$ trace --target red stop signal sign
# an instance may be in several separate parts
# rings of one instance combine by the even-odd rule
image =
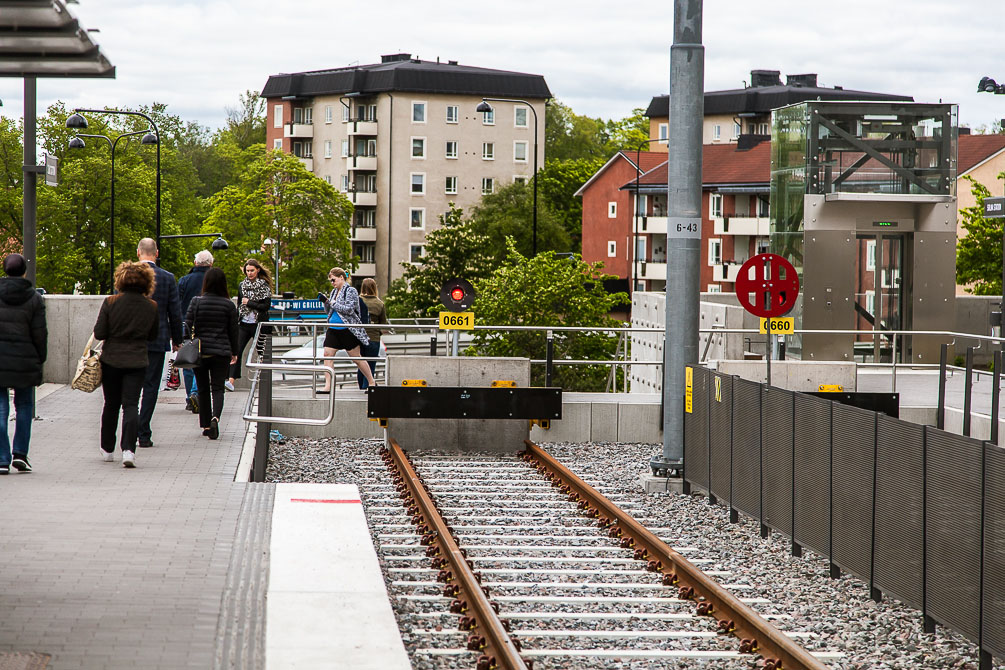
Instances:
[[[741,305],[749,312],[759,317],[766,318],[780,317],[789,312],[795,305],[799,290],[799,281],[795,269],[789,261],[776,254],[765,253],[753,256],[742,265],[736,280],[736,294]]]

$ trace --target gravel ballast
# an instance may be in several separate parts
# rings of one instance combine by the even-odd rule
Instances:
[[[704,497],[662,493],[645,495],[639,477],[648,473],[650,457],[661,449],[660,445],[608,443],[541,443],[543,447],[590,485],[617,489],[635,506],[631,513],[656,519],[684,546],[702,547],[701,557],[713,560],[702,569],[731,571],[732,575],[723,582],[749,585],[739,596],[770,599],[772,605],[754,608],[763,613],[785,613],[793,617],[773,622],[782,630],[814,633],[813,639],[799,642],[808,648],[844,653],[843,660],[829,663],[831,668],[842,670],[872,670],[961,669],[978,670],[978,649],[963,637],[941,627],[934,638],[922,632],[922,614],[887,597],[877,604],[870,599],[868,585],[854,577],[829,578],[829,562],[805,549],[801,559],[790,556],[788,538],[776,533],[762,540],[757,522],[741,516],[738,524],[730,524],[728,507],[709,504]],[[386,470],[373,469],[382,443],[378,440],[355,440],[286,438],[272,442],[266,481],[350,483],[360,485],[365,507],[374,506],[372,485],[391,482]],[[416,670],[438,670],[473,667],[472,656],[440,657],[413,654],[417,648],[450,647],[459,643],[451,634],[435,640],[410,634],[415,629],[454,628],[456,615],[437,620],[412,616],[419,606],[398,596],[409,592],[391,583],[401,576],[390,576],[384,554],[378,551],[394,610]],[[755,667],[750,661],[689,661],[579,660],[571,664],[540,661],[534,667],[602,668]],[[411,450],[413,458],[443,453],[430,450]],[[1005,670],[1005,662],[995,659],[994,670]],[[376,530],[371,519],[371,532],[377,545]]]

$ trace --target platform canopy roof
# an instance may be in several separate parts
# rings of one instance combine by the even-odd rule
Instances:
[[[76,18],[71,14],[63,0],[0,0],[0,77],[35,77],[114,78],[115,68],[92,40],[88,31],[80,26]]]

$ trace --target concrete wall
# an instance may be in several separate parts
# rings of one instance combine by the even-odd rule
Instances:
[[[795,391],[818,391],[820,385],[841,385],[845,392],[855,392],[857,388],[857,378],[855,363],[803,361],[772,361],[772,386]],[[722,360],[717,362],[717,370],[725,374],[735,375],[743,379],[763,383],[767,381],[767,369],[765,361]]]
[[[43,371],[43,382],[69,384],[76,370],[77,363],[92,332],[101,304],[107,296],[61,295],[44,295],[48,333],[48,356]]]

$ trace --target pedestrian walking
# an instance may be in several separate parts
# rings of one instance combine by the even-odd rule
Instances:
[[[47,356],[47,328],[44,302],[29,280],[24,278],[28,266],[22,254],[13,253],[6,256],[3,261],[4,278],[0,278],[0,475],[8,475],[11,465],[20,472],[32,472],[32,467],[28,459],[28,453],[35,408],[34,388],[42,383],[42,369]],[[13,448],[8,432],[10,404],[9,393],[13,390],[16,416]]]
[[[194,256],[194,264],[188,273],[178,280],[178,288],[180,300],[181,312],[184,315],[188,313],[188,309],[193,299],[202,293],[206,271],[214,264],[214,258],[211,252],[207,250],[201,250]],[[198,403],[199,399],[194,370],[186,368],[182,372],[186,393],[186,409],[194,413],[199,413]],[[189,331],[183,334],[187,338],[191,336]]]
[[[123,468],[135,468],[135,452],[140,417],[139,404],[141,391],[148,374],[150,358],[159,353],[163,365],[163,352],[150,352],[148,343],[157,341],[161,332],[158,305],[149,297],[155,293],[156,284],[155,271],[147,262],[127,262],[118,265],[114,274],[114,283],[117,294],[107,297],[102,304],[94,328],[94,338],[104,342],[100,359],[104,400],[100,431],[100,451],[102,459],[107,462],[113,461],[120,410],[122,417],[122,432],[120,442]]]
[[[347,282],[347,274],[343,269],[337,267],[330,269],[329,278],[333,288],[324,304],[329,315],[329,326],[326,332],[324,343],[324,355],[326,359],[334,357],[339,349],[344,349],[357,366],[369,385],[376,385],[369,367],[365,361],[359,360],[361,346],[369,343],[369,339],[361,324],[359,305],[359,295],[356,289]],[[319,395],[332,392],[327,374],[325,389],[318,390]],[[324,360],[324,365],[333,369],[334,360]]]
[[[268,321],[272,295],[271,278],[268,271],[256,259],[248,259],[243,266],[244,278],[240,283],[238,289],[239,333],[238,359],[231,367],[229,379],[226,383],[226,389],[233,392],[235,380],[241,377],[241,360],[248,342],[254,339],[257,325]],[[264,340],[259,340],[255,345],[261,355]],[[265,336],[267,327],[263,327],[262,334]]]
[[[155,274],[155,287],[152,297],[158,308],[159,326],[158,337],[148,343],[148,364],[142,387],[142,398],[137,435],[139,447],[146,448],[153,447],[151,421],[156,405],[160,383],[163,373],[166,351],[177,351],[183,340],[181,307],[177,284],[173,274],[157,266],[156,263],[159,253],[156,243],[152,238],[142,238],[138,244],[137,255],[139,261],[147,264]]]
[[[384,303],[380,300],[376,282],[371,278],[366,278],[361,282],[360,293],[360,299],[365,305],[368,311],[370,324],[388,324]],[[378,328],[364,328],[365,332],[370,341],[367,345],[362,345],[360,350],[363,357],[370,358],[377,358],[380,353],[380,341],[382,330]],[[357,380],[360,389],[368,389],[369,383],[362,371],[357,371]],[[370,360],[366,362],[371,370],[371,377],[375,377],[376,360]]]
[[[199,365],[195,369],[199,397],[198,402],[200,425],[203,429],[203,434],[213,441],[219,437],[219,423],[224,403],[224,387],[230,366],[236,363],[239,344],[238,310],[230,299],[225,272],[217,268],[210,268],[205,272],[201,296],[192,300],[186,313],[186,324],[189,332],[199,339],[201,356]]]

